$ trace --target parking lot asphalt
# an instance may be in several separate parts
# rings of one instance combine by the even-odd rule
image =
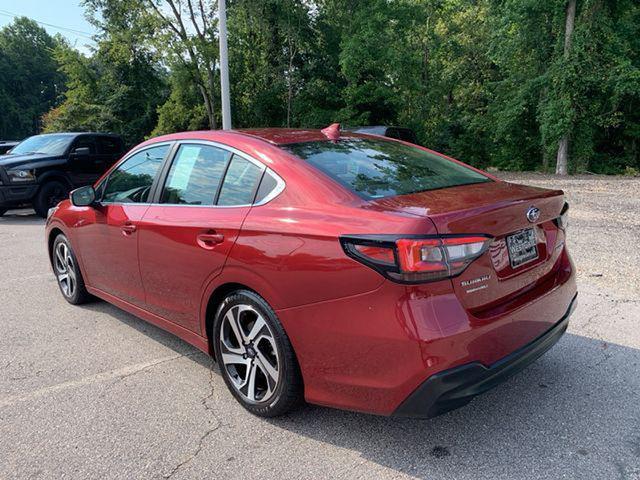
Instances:
[[[509,176],[514,181],[565,188],[572,203],[570,243],[579,273],[579,306],[562,341],[529,368],[463,408],[430,420],[382,418],[307,405],[283,418],[266,420],[251,416],[235,402],[209,358],[180,340],[102,301],[77,308],[63,301],[48,264],[43,237],[43,222],[28,211],[10,212],[0,219],[0,261],[2,277],[0,303],[0,478],[183,478],[271,479],[288,478],[561,479],[640,479],[640,276],[638,260],[640,180],[606,179],[607,188],[593,187],[598,179],[576,179],[559,182],[547,177]],[[620,196],[630,212],[621,212]]]

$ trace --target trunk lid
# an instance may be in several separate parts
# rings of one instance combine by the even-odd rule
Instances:
[[[564,245],[564,233],[558,228],[553,220],[559,216],[564,204],[563,191],[545,189],[497,181],[449,188],[381,199],[372,202],[372,208],[399,211],[429,218],[435,225],[439,234],[487,234],[495,237],[489,250],[474,262],[460,275],[452,279],[454,290],[465,307],[480,315],[490,312],[493,308],[510,300],[519,293],[536,285],[550,275]],[[507,244],[507,237],[531,228],[531,238],[535,239],[537,257],[516,265],[512,265]],[[531,207],[539,209],[539,217],[533,221],[527,219],[527,212]],[[510,243],[518,243],[524,236],[511,238]]]

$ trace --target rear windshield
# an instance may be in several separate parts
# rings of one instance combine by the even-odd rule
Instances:
[[[367,139],[342,139],[334,142],[328,141],[297,143],[284,146],[286,150],[305,160],[349,189],[368,200],[450,187],[491,181],[489,178],[466,167],[421,149],[390,141]]]

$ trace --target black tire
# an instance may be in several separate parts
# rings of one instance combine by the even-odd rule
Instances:
[[[86,289],[84,281],[78,265],[77,259],[66,236],[60,233],[54,240],[51,253],[52,266],[61,292],[66,301],[74,305],[78,305],[89,302],[93,298]]]
[[[67,198],[69,194],[69,190],[68,186],[61,182],[56,180],[52,180],[47,182],[41,186],[33,202],[34,209],[37,215],[43,218],[46,218],[49,209],[56,206],[59,202]]]
[[[9,210],[5,208],[0,208],[0,217],[1,217]]]
[[[264,417],[274,417],[287,413],[303,401],[303,384],[298,362],[288,337],[276,315],[267,302],[254,292],[246,290],[238,290],[227,296],[218,308],[213,324],[213,340],[216,359],[224,380],[232,394],[243,407],[253,414]],[[232,341],[231,337],[239,338],[231,331],[230,319],[225,317],[229,313],[232,318],[237,318],[240,326],[243,330],[242,336],[247,339],[247,345]],[[244,351],[246,366],[240,363],[226,364],[223,355],[223,350],[227,359],[230,354],[239,359],[244,355],[230,351],[229,344],[235,350]],[[254,370],[254,401],[250,400],[251,394],[242,392],[249,387],[238,387],[243,378],[247,379],[246,386],[252,383],[248,380]],[[256,330],[255,340],[248,340],[258,322],[260,316],[266,325]],[[268,370],[273,374],[277,369],[277,379],[272,389],[273,377],[266,374]],[[270,354],[273,346],[278,350]],[[225,335],[225,344],[220,338]],[[269,368],[267,366],[264,362],[269,362]]]

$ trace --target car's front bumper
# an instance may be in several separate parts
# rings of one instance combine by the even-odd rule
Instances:
[[[28,185],[0,185],[0,207],[5,208],[9,208],[31,203],[38,190],[38,184],[30,184]]]
[[[553,346],[566,331],[570,316],[577,304],[577,293],[563,317],[551,328],[533,341],[496,362],[488,367],[479,362],[473,362],[434,374],[418,387],[394,412],[394,416],[426,418],[433,417],[462,406],[478,395],[496,386],[511,376],[519,372],[533,362]]]

